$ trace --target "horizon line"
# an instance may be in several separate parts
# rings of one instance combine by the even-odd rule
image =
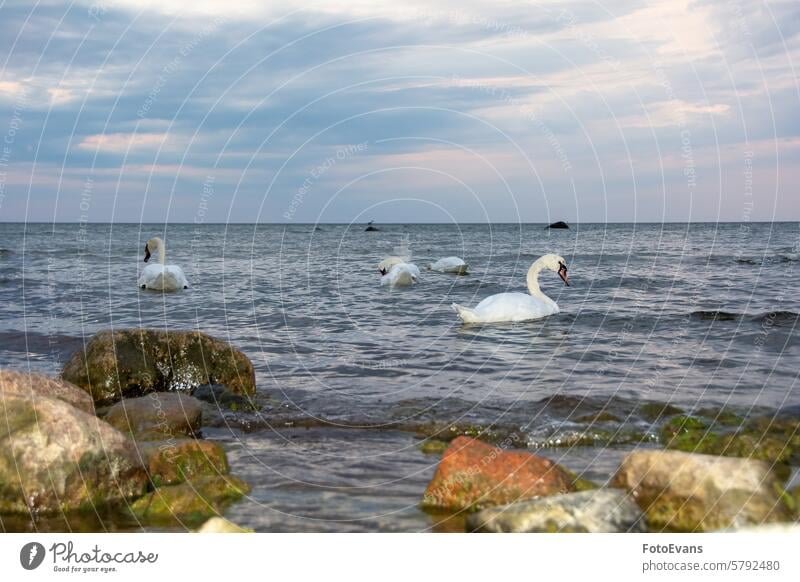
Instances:
[[[227,225],[271,225],[280,226],[349,225],[368,226],[369,222],[249,222],[239,221],[217,222],[173,221],[169,222],[153,221],[81,221],[76,220],[66,221],[26,221],[0,220],[0,224],[80,224],[151,225],[155,224],[164,225],[192,225],[196,226]],[[746,221],[736,220],[704,220],[628,221],[596,221],[574,222],[562,221],[569,225],[627,224],[760,224],[777,224],[800,223],[800,219],[794,220],[750,220]],[[524,221],[506,222],[502,221],[492,222],[418,222],[413,221],[393,222],[381,222],[373,221],[375,226],[432,225],[444,225],[448,226],[467,225],[541,225],[548,226],[555,222],[538,222]]]

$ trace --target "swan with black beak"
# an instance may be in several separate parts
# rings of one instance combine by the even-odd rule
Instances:
[[[148,262],[153,254],[157,253],[158,263],[147,265],[141,272],[138,283],[140,288],[161,291],[175,291],[188,288],[188,282],[180,266],[174,265],[165,265],[165,245],[162,239],[158,237],[153,237],[147,241],[145,248],[144,263]]]

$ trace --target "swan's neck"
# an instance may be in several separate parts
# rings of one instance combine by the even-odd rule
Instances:
[[[527,273],[527,284],[529,292],[532,296],[548,303],[552,303],[553,301],[541,291],[538,280],[539,274],[544,267],[538,260],[532,264]]]
[[[165,247],[163,241],[158,247],[158,260],[161,265],[165,265]]]

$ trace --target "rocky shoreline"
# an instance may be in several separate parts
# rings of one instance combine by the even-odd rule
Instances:
[[[274,410],[268,396],[257,393],[253,365],[243,353],[224,341],[199,333],[131,329],[100,332],[67,362],[60,378],[9,370],[0,371],[0,485],[0,523],[6,531],[16,523],[45,521],[52,516],[78,521],[88,515],[103,516],[130,529],[247,531],[223,519],[226,510],[249,493],[250,485],[231,473],[226,450],[217,442],[203,438],[203,430],[223,426],[255,431],[279,422],[281,426],[325,426],[326,421]],[[641,406],[637,413],[659,423],[656,433],[613,430],[614,416],[601,410],[575,419],[584,428],[539,444],[512,428],[437,422],[407,422],[393,428],[413,433],[420,440],[418,455],[442,455],[434,476],[420,496],[419,508],[435,515],[455,515],[462,531],[503,532],[586,532],[663,531],[702,532],[796,523],[800,515],[800,487],[787,484],[800,463],[800,418],[789,415],[744,418],[726,409],[688,412],[669,405],[655,403]],[[648,443],[648,448],[627,453],[610,481],[600,487],[540,454],[549,447],[598,446]],[[353,423],[352,430],[382,430],[362,423]]]
[[[212,518],[220,517],[226,507],[250,491],[247,484],[230,474],[226,453],[218,443],[202,439],[203,402],[189,394],[191,390],[223,379],[239,393],[251,394],[255,388],[252,366],[243,354],[226,343],[195,332],[166,333],[149,330],[100,331],[81,352],[76,353],[66,365],[60,379],[8,370],[0,371],[0,416],[7,420],[0,430],[0,522],[5,516],[37,518],[58,515],[80,520],[82,515],[101,512],[144,528],[161,527],[188,529],[199,527]]]

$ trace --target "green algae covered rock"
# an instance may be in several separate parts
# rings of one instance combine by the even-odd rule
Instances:
[[[675,417],[662,428],[661,436],[666,447],[687,452],[746,458],[765,461],[769,463],[781,478],[787,479],[791,472],[790,465],[796,465],[800,460],[800,426],[796,420],[760,418],[741,425],[740,429],[734,432],[727,428],[709,425],[704,421],[690,417]]]
[[[251,490],[249,486],[238,478],[226,474],[226,476],[204,476],[176,485],[160,487],[135,502],[129,507],[136,517],[152,524],[165,523],[180,523],[184,524],[199,523],[213,516],[219,516],[228,504],[239,499]]]
[[[743,424],[744,420],[741,416],[730,410],[725,408],[720,409],[710,408],[704,408],[694,413],[698,416],[708,419],[718,425],[730,427],[737,427]]]
[[[637,408],[638,415],[651,422],[655,422],[669,417],[676,414],[680,414],[684,412],[683,410],[671,404],[658,402],[648,402],[641,405]]]
[[[792,516],[779,480],[768,464],[760,461],[686,453],[677,451],[635,451],[625,458],[612,481],[613,486],[623,488],[634,497],[645,515],[652,531],[708,531],[754,524],[788,521]]]
[[[252,394],[255,390],[255,378],[252,363],[243,353],[225,342],[196,331],[167,331],[147,329],[100,331],[89,342],[84,350],[74,353],[62,369],[62,378],[86,390],[98,404],[108,404],[125,397],[136,397],[151,392],[190,391],[200,385],[217,383],[226,385],[235,394]]]
[[[154,486],[174,485],[203,476],[217,476],[227,474],[229,470],[227,458],[223,449],[220,445],[211,441],[190,439],[171,439],[173,440],[138,443],[139,451],[145,460],[147,471]]]
[[[40,396],[33,398],[6,393],[0,400],[0,467],[0,513],[57,513],[92,509],[136,498],[146,491],[148,478],[132,441],[105,422],[60,400]]]
[[[445,441],[437,439],[425,439],[419,446],[420,451],[426,454],[430,454],[435,455],[442,454],[446,449],[449,444]]]

